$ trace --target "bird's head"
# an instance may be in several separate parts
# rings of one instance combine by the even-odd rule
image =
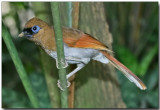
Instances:
[[[42,39],[46,39],[44,38],[45,36],[46,35],[51,33],[48,31],[52,30],[50,29],[51,27],[45,22],[35,17],[31,19],[25,24],[25,26],[23,30],[19,35],[19,37],[27,37],[28,39],[33,41],[37,43],[40,43]]]

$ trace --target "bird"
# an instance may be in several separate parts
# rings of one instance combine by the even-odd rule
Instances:
[[[107,46],[96,39],[89,34],[88,34],[77,29],[65,27],[62,27],[64,49],[64,53],[65,59],[67,64],[75,64],[78,66],[72,71],[66,75],[67,81],[73,75],[83,68],[84,66],[90,62],[90,60],[95,60],[100,62],[104,64],[108,64],[109,63],[119,70],[132,82],[138,87],[142,90],[148,89],[147,88],[143,82],[130,70],[115,58],[111,55],[112,50],[110,50]],[[26,23],[23,30],[19,35],[19,37],[24,37],[32,41],[37,45],[38,45],[50,56],[54,59],[56,60],[56,65],[58,64],[57,59],[56,45],[55,36],[54,30],[52,26],[48,24],[44,21],[36,17],[34,17],[29,20]],[[69,83],[67,87],[69,87]]]

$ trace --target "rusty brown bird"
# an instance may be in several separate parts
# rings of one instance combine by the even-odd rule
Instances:
[[[99,41],[91,36],[91,35],[85,33],[79,30],[71,28],[62,27],[63,37],[64,45],[64,49],[65,59],[68,64],[77,64],[77,68],[71,72],[66,76],[68,80],[73,74],[74,74],[81,69],[91,60],[95,60],[105,64],[111,63],[112,65],[118,69],[132,82],[138,87],[142,90],[144,90],[147,88],[146,87],[142,81],[133,73],[125,66],[108,53],[112,52],[111,51],[109,48]],[[19,37],[25,36],[26,37],[30,40],[41,46],[45,51],[45,52],[57,61],[57,55],[56,50],[54,30],[52,26],[49,25],[45,22],[37,18],[32,18],[26,23],[23,31],[20,35],[19,33]]]

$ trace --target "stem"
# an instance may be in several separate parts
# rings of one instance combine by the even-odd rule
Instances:
[[[55,2],[51,3],[52,14],[54,26],[55,37],[56,43],[57,56],[58,60],[59,73],[59,77],[61,86],[64,91],[61,91],[61,107],[64,108],[68,108],[68,97],[67,84],[66,73],[66,69],[64,68],[65,64],[64,51],[64,46],[63,44],[62,33],[60,19],[58,5],[59,5],[58,2]]]
[[[68,2],[66,3],[67,5],[67,9],[68,21],[68,27],[72,28],[72,2]]]
[[[39,107],[37,98],[35,96],[33,92],[33,90],[29,79],[22,63],[19,56],[14,44],[11,38],[11,36],[6,27],[3,25],[2,32],[2,36],[5,43],[8,49],[12,59],[16,68],[20,78],[25,89],[32,104],[34,108],[38,108]]]

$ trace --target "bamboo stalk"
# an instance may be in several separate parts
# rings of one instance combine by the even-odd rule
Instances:
[[[60,92],[61,96],[61,107],[64,108],[68,108],[68,95],[67,84],[66,73],[66,69],[64,68],[65,66],[64,49],[62,35],[61,25],[60,21],[59,10],[58,8],[59,4],[58,2],[54,2],[52,3],[51,4],[52,15],[54,26],[55,37],[56,43],[57,56],[58,60],[59,74],[60,83],[63,90],[63,91]]]
[[[30,100],[32,105],[33,105],[34,108],[38,108],[39,106],[38,101],[34,94],[31,84],[26,72],[22,63],[19,56],[14,44],[11,38],[11,36],[6,27],[3,25],[2,32],[2,36],[5,43],[8,49],[10,54],[15,66],[20,78],[25,89]]]
[[[68,20],[67,25],[68,23],[68,27],[72,28],[72,2],[67,2],[67,10]]]

